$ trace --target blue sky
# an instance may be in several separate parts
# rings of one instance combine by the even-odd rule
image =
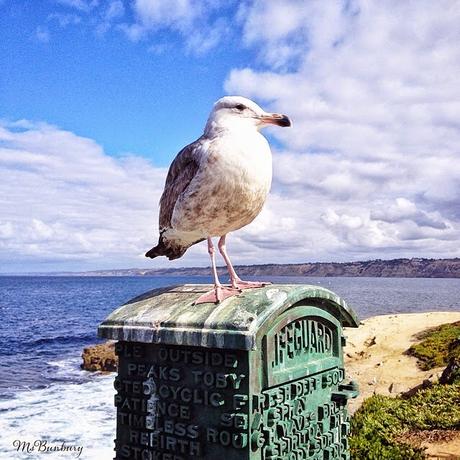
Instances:
[[[92,2],[64,2],[45,0],[40,2],[20,1],[4,1],[2,7],[2,26],[0,30],[0,39],[6,50],[2,60],[2,88],[0,102],[3,117],[14,120],[23,118],[47,122],[97,140],[111,156],[131,152],[148,157],[160,165],[167,165],[175,153],[187,142],[199,136],[213,102],[223,94],[223,82],[232,67],[244,67],[254,60],[254,53],[236,41],[237,30],[230,31],[224,46],[215,47],[210,53],[202,54],[199,49],[186,49],[180,33],[168,28],[161,28],[136,41],[129,40],[120,27],[133,19],[133,9],[128,2],[123,2],[123,13],[113,18],[105,31],[98,29],[104,24],[103,18],[110,7],[110,2],[99,2],[93,7],[82,7]],[[226,13],[235,14],[236,5],[218,12],[227,18]]]
[[[229,236],[228,245],[236,263],[339,261],[402,257],[460,257],[460,85],[460,2],[456,0],[409,0],[405,1],[323,0],[46,0],[40,1],[0,0],[0,261],[0,273],[118,268],[209,265],[205,245],[195,245],[180,261],[148,260],[142,255],[157,239],[158,202],[169,163],[180,149],[200,135],[213,102],[224,94],[239,94],[255,100],[266,109],[289,114],[294,126],[285,130],[270,128],[266,133],[272,146],[274,175],[271,192],[263,211],[252,224]]]

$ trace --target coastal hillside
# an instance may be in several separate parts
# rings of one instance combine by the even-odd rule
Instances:
[[[338,263],[334,262],[321,262],[290,264],[242,265],[235,267],[241,276],[301,276],[324,277],[387,277],[420,278],[460,278],[460,258],[444,259],[406,258],[387,260],[378,259],[374,260]],[[129,269],[104,270],[79,273],[59,273],[60,275],[99,276],[209,276],[210,272],[209,267],[186,267],[182,268],[144,269],[133,268]],[[219,274],[227,273],[225,267],[218,267]]]

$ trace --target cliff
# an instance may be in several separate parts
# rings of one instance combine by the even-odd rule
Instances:
[[[401,258],[402,259],[361,261],[351,262],[318,262],[290,264],[239,265],[235,267],[241,276],[300,276],[323,277],[385,277],[420,278],[460,278],[460,258],[447,259]],[[136,268],[92,271],[88,272],[71,272],[59,273],[59,275],[90,276],[210,276],[210,267],[184,267],[182,268],[145,269]],[[218,271],[220,275],[226,273],[225,267],[219,267]]]

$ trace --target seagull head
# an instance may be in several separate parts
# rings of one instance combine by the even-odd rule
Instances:
[[[260,129],[269,125],[275,125],[283,127],[287,127],[291,126],[291,120],[285,115],[277,113],[270,113],[265,111],[258,105],[254,102],[242,96],[225,96],[217,101],[214,105],[206,124],[205,133],[209,133],[215,131],[239,129]]]

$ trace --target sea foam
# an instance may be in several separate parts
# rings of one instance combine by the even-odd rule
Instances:
[[[31,448],[36,441],[46,441],[47,446],[61,446],[63,442],[68,446],[83,447],[80,459],[108,460],[113,458],[116,416],[113,400],[114,393],[113,384],[114,374],[110,375],[97,375],[89,382],[78,384],[52,384],[48,388],[19,392],[12,398],[0,401],[0,459],[43,459],[46,453],[34,450],[28,453],[21,448],[17,452],[15,440],[30,442]],[[49,452],[46,457],[52,460],[77,458],[78,451]]]

